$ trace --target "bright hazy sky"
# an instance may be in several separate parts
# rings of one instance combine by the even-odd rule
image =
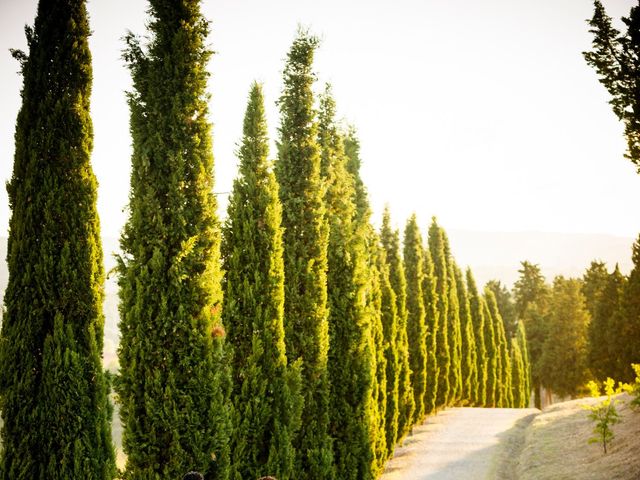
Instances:
[[[234,151],[239,140],[249,87],[254,79],[264,82],[269,126],[274,139],[280,122],[275,104],[281,89],[281,72],[298,24],[306,25],[323,40],[315,61],[319,92],[325,80],[332,83],[339,113],[356,126],[361,140],[364,176],[378,224],[384,202],[389,202],[395,222],[401,226],[414,210],[425,228],[433,214],[446,229],[606,233],[634,238],[640,231],[640,176],[624,157],[623,127],[609,110],[608,95],[580,54],[591,45],[586,20],[593,13],[590,0],[219,0],[203,0],[203,13],[213,22],[210,43],[217,53],[210,62],[216,191],[229,192],[237,163]],[[93,166],[100,185],[99,202],[103,236],[117,236],[125,220],[130,164],[130,139],[124,91],[130,87],[130,76],[120,56],[126,29],[144,35],[145,0],[89,0],[94,75],[92,109],[94,132]],[[34,23],[36,0],[0,0],[0,178],[4,183],[11,175],[14,149],[13,138],[21,85],[17,62],[10,57],[8,48],[25,48],[23,25]],[[604,0],[605,7],[615,19],[627,14],[633,0]],[[7,236],[9,212],[5,188],[0,188],[0,236]]]

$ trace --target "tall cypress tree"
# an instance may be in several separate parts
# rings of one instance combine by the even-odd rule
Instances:
[[[448,292],[449,296],[448,303],[447,328],[448,341],[450,352],[450,362],[449,381],[450,387],[449,404],[453,404],[459,401],[462,389],[461,359],[462,353],[461,347],[462,347],[460,318],[460,309],[458,300],[457,285],[455,279],[454,261],[448,238],[445,231],[441,228],[442,236],[444,244],[446,264]]]
[[[484,300],[479,294],[475,280],[470,269],[466,270],[466,280],[469,299],[471,320],[473,324],[473,332],[476,348],[476,358],[477,384],[472,386],[472,394],[473,404],[480,407],[486,405],[487,397],[488,367],[488,360],[485,336],[485,327]]]
[[[524,408],[529,407],[531,392],[531,366],[529,358],[528,347],[524,321],[519,321],[516,331],[516,336],[522,355],[524,378],[523,388],[524,394]]]
[[[376,403],[372,401],[376,373],[372,326],[366,303],[367,255],[365,232],[366,224],[356,221],[355,188],[353,176],[347,171],[343,141],[337,130],[335,122],[335,104],[328,86],[320,100],[318,140],[321,150],[321,170],[326,186],[325,202],[329,229],[327,286],[329,313],[329,354],[328,371],[331,394],[330,430],[334,440],[335,476],[342,479],[373,479],[376,466],[374,441],[377,428]]]
[[[360,144],[354,127],[350,126],[342,135],[344,142],[344,148],[347,159],[346,168],[353,178],[355,194],[354,201],[356,208],[355,218],[356,230],[364,232],[367,249],[367,269],[369,273],[365,289],[366,314],[371,318],[373,348],[375,352],[376,375],[373,384],[373,400],[378,410],[374,413],[377,417],[376,428],[373,434],[374,453],[376,458],[376,475],[383,470],[386,460],[392,455],[395,441],[388,443],[387,434],[387,406],[391,405],[391,415],[396,417],[393,428],[397,430],[397,382],[390,380],[391,386],[389,391],[387,376],[389,370],[392,379],[395,375],[397,358],[389,355],[386,338],[390,321],[394,323],[393,328],[395,338],[396,318],[386,318],[383,309],[388,308],[388,291],[390,287],[388,281],[388,269],[385,256],[380,244],[378,234],[370,223],[371,213],[367,192],[360,174],[361,161],[360,156]],[[393,384],[395,383],[395,398],[389,400],[389,395],[394,396]],[[388,355],[392,364],[390,369],[387,362]]]
[[[239,176],[235,181],[229,204],[222,245],[223,264],[226,275],[223,283],[226,302],[222,316],[232,351],[231,359],[233,378],[232,400],[234,407],[234,421],[231,442],[233,478],[239,480],[271,475],[283,480],[293,478],[294,452],[291,442],[299,423],[301,409],[300,374],[299,365],[288,366],[285,348],[283,311],[284,299],[284,283],[281,211],[276,180],[268,160],[268,140],[261,85],[253,83],[244,120],[243,140],[239,150]]]
[[[457,286],[458,301],[460,309],[461,339],[461,375],[462,387],[461,398],[466,404],[473,403],[475,394],[474,389],[478,382],[477,359],[477,348],[469,298],[461,270],[458,266],[454,264],[455,281]]]
[[[439,316],[439,327],[436,333],[436,339],[438,372],[436,408],[448,405],[450,393],[450,376],[451,360],[448,335],[448,312],[449,292],[447,262],[444,238],[434,216],[428,234],[428,244],[434,266],[434,275],[436,280],[437,308]]]
[[[434,267],[430,252],[427,244],[424,249],[423,276],[422,290],[425,312],[427,359],[427,386],[425,394],[425,405],[426,413],[429,414],[436,410],[436,404],[438,388],[437,380],[438,382],[439,369],[437,359],[437,333],[439,328],[439,317],[437,307],[436,278],[434,272]]]
[[[126,478],[176,478],[190,470],[206,471],[208,478],[227,478],[229,465],[228,442],[230,417],[228,400],[229,380],[221,315],[222,291],[220,283],[220,235],[213,192],[213,160],[206,85],[208,74],[205,67],[211,54],[206,42],[209,26],[201,14],[198,0],[175,2],[149,0],[151,38],[146,52],[132,33],[126,37],[128,48],[124,55],[133,77],[133,90],[129,95],[133,144],[129,217],[120,240],[123,255],[119,265],[121,343],[119,348],[120,370],[117,387],[124,427],[123,448],[127,455]]]
[[[493,295],[492,292],[485,289],[485,293],[482,304],[484,320],[484,332],[483,330],[487,359],[487,367],[486,396],[485,407],[497,407],[500,396],[499,388],[500,374],[500,352],[496,341],[495,322],[493,318],[489,307],[488,296]]]
[[[510,350],[512,370],[512,386],[513,406],[515,408],[526,408],[527,404],[527,398],[525,388],[525,372],[522,354],[519,343],[518,338],[515,337],[510,339],[511,346]]]
[[[295,442],[297,450],[296,478],[320,480],[334,477],[332,445],[329,430],[329,387],[327,371],[327,359],[329,343],[327,297],[327,261],[328,227],[323,196],[324,191],[320,168],[320,151],[317,140],[317,126],[313,104],[314,99],[312,89],[315,77],[312,71],[313,57],[318,44],[317,38],[300,30],[290,49],[284,71],[284,88],[278,103],[281,115],[280,136],[275,171],[279,186],[279,194],[283,209],[285,292],[285,326],[287,355],[291,361],[302,357],[304,406],[301,419],[302,425]]]
[[[407,333],[406,281],[404,265],[400,252],[399,232],[392,230],[389,210],[387,206],[384,211],[381,232],[381,241],[388,262],[390,283],[396,297],[397,323],[397,347],[399,362],[398,397],[398,408],[399,412],[397,440],[401,440],[407,432],[411,429],[415,406],[411,376],[411,370],[409,362],[409,351]]]
[[[413,424],[421,423],[426,413],[424,400],[426,391],[427,373],[427,358],[425,314],[422,289],[423,275],[423,247],[422,240],[415,213],[408,220],[404,234],[404,260],[407,284],[407,333],[409,349],[409,360],[412,373],[412,380],[415,408],[413,418]]]
[[[13,177],[7,186],[11,211],[7,256],[9,279],[4,298],[5,308],[0,336],[0,408],[3,420],[0,470],[2,479],[34,478],[59,479],[77,478],[110,479],[115,475],[115,457],[110,434],[111,408],[107,398],[108,383],[101,365],[103,342],[103,272],[99,222],[96,208],[97,186],[90,162],[93,138],[89,104],[92,77],[91,56],[87,42],[90,33],[85,2],[81,0],[40,1],[34,27],[25,28],[29,52],[12,51],[20,62],[23,79],[22,104],[16,123]]]
[[[511,407],[513,403],[511,361],[510,363],[509,345],[506,336],[504,324],[501,314],[498,308],[497,301],[493,292],[488,286],[484,291],[491,292],[490,296],[486,294],[488,305],[494,325],[495,340],[499,355],[497,376],[498,386],[498,393],[497,406],[507,408]]]

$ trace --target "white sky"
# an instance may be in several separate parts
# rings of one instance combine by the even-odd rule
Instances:
[[[254,79],[265,82],[268,121],[274,139],[279,120],[275,102],[279,96],[284,59],[300,22],[323,38],[315,63],[320,82],[331,81],[340,114],[356,125],[362,144],[363,172],[378,224],[384,202],[390,203],[395,222],[401,226],[413,210],[426,228],[433,214],[445,228],[485,231],[541,231],[606,233],[634,238],[640,230],[640,177],[624,155],[623,127],[609,110],[608,95],[580,54],[591,45],[586,20],[592,13],[591,0],[270,0],[203,0],[203,12],[212,22],[211,46],[217,53],[210,62],[216,191],[228,192],[237,168],[234,150],[240,137],[249,86]],[[89,0],[94,68],[92,107],[94,138],[93,167],[100,184],[99,203],[103,236],[117,236],[125,220],[123,209],[127,203],[131,144],[124,92],[131,83],[120,54],[126,29],[144,35],[146,2],[142,0]],[[7,181],[11,175],[14,149],[13,138],[21,85],[17,62],[10,57],[8,48],[25,48],[23,24],[34,24],[36,0],[0,0],[0,181]],[[627,14],[633,0],[604,0],[605,7],[615,19]],[[5,189],[0,187],[0,236],[7,236],[9,213]]]

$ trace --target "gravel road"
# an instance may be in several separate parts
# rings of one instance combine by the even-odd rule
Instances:
[[[494,478],[498,457],[516,446],[520,441],[519,437],[524,427],[540,410],[534,409],[514,409],[450,408],[433,417],[429,417],[425,423],[413,429],[413,434],[404,439],[403,446],[397,448],[394,458],[389,461],[381,480],[478,480]]]

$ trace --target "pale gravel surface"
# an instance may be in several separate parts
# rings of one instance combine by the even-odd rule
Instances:
[[[437,416],[429,417],[425,423],[413,429],[413,433],[404,440],[402,447],[397,447],[394,458],[389,461],[381,480],[479,480],[493,478],[497,459],[504,447],[508,448],[510,443],[519,441],[515,438],[522,430],[522,422],[516,425],[518,421],[526,418],[529,420],[540,411],[536,409],[495,409],[473,408],[453,408],[440,412]]]

